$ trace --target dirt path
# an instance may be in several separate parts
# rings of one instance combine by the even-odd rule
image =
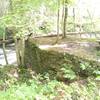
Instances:
[[[34,40],[39,46],[41,49],[46,49],[55,51],[64,52],[65,52],[76,55],[77,56],[86,58],[92,60],[96,60],[96,61],[98,60],[99,62],[100,57],[97,56],[97,51],[96,49],[99,45],[97,42],[91,39],[87,40],[88,39],[83,40],[85,39],[80,39],[70,38],[62,39],[60,38],[58,42],[55,44],[56,37],[41,37],[43,38],[38,38]]]

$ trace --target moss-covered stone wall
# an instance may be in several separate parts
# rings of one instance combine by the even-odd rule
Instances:
[[[25,44],[25,58],[24,56],[25,66],[27,67],[31,67],[35,72],[40,73],[48,72],[52,72],[56,74],[57,74],[57,72],[61,71],[60,69],[62,68],[65,63],[66,65],[71,67],[72,70],[76,72],[76,74],[80,75],[84,75],[87,76],[93,74],[93,72],[95,69],[99,69],[100,71],[100,63],[99,63],[95,61],[89,61],[91,60],[81,58],[67,53],[60,53],[56,51],[42,50],[38,47],[34,41],[28,40],[27,40]],[[83,64],[87,66],[84,70],[79,66],[83,66],[80,64]]]

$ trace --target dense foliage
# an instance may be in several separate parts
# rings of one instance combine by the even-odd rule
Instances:
[[[0,76],[2,76],[2,78],[0,80],[0,100],[18,100],[22,99],[26,100],[30,99],[31,100],[39,100],[37,99],[44,100],[67,100],[65,99],[71,100],[76,99],[74,100],[79,100],[83,99],[88,100],[99,100],[100,98],[100,90],[99,83],[97,81],[93,81],[96,79],[90,77],[86,79],[80,79],[69,84],[70,83],[64,82],[60,82],[55,79],[56,80],[50,80],[49,78],[49,74],[44,75],[46,76],[39,75],[41,74],[35,75],[30,69],[29,71],[25,70],[20,70],[17,68],[13,66],[12,67],[8,67],[0,69]],[[16,72],[17,70],[17,74]],[[19,74],[19,78],[18,76]],[[73,79],[73,76],[72,77]]]
[[[27,66],[18,66],[16,67],[11,65],[9,66],[0,66],[0,100],[100,100],[100,66],[98,62],[88,60],[80,58],[77,57],[63,52],[63,57],[61,53],[57,53],[50,51],[40,50],[37,46],[30,43],[28,47],[27,43],[28,45],[28,38],[25,45],[28,48],[24,48],[21,52],[20,46],[16,45],[16,51],[19,50],[21,56],[19,57],[22,61],[21,57],[25,52],[26,57],[25,61]],[[51,34],[49,35],[56,34],[57,32],[57,26],[59,31],[58,33],[62,33],[63,32],[63,28],[64,20],[63,18],[65,13],[66,13],[66,17],[65,22],[66,20],[65,26],[66,32],[74,32],[78,30],[75,28],[79,28],[81,27],[83,32],[92,31],[96,31],[100,30],[99,24],[100,20],[99,18],[95,19],[95,23],[94,23],[92,18],[89,17],[91,17],[89,11],[88,12],[89,16],[82,18],[86,21],[81,25],[81,23],[78,18],[76,19],[77,16],[75,16],[75,0],[8,0],[9,2],[7,6],[7,13],[3,12],[1,15],[0,20],[0,40],[2,41],[3,34],[9,37],[12,33],[13,38],[16,39],[16,37],[24,37],[32,32],[33,36],[33,37],[38,35]],[[69,12],[67,14],[65,9],[66,7],[68,12],[69,11],[73,8],[73,15],[69,15]],[[2,9],[4,8],[0,9],[0,13],[4,10]],[[23,53],[24,49],[27,50]],[[98,26],[95,29],[94,26]],[[22,44],[21,47],[25,47]],[[98,53],[98,56],[100,56],[100,53]],[[5,30],[8,29],[8,31]],[[50,39],[48,42],[49,43]],[[24,68],[27,67],[26,69]],[[37,74],[36,72],[37,69]]]
[[[43,34],[56,33],[56,24],[58,23],[54,23],[57,21],[57,9],[59,8],[60,14],[60,19],[59,23],[60,33],[62,32],[63,24],[62,17],[64,12],[62,11],[64,4],[64,0],[44,0],[40,1],[42,0],[9,0],[10,4],[9,7],[9,11],[0,18],[0,35],[4,33],[5,27],[11,27],[13,26],[17,28],[17,30],[19,30],[16,34],[20,36],[21,35],[26,34],[30,32],[34,33],[34,35],[41,34],[41,33]],[[98,18],[96,19],[91,19],[90,13],[88,10],[88,16],[87,16],[82,19],[83,21],[82,25],[80,24],[79,19],[77,15],[78,15],[78,9],[76,4],[75,6],[75,1],[78,1],[76,0],[67,0],[68,9],[69,9],[68,13],[67,24],[66,28],[68,32],[77,31],[79,31],[79,27],[82,27],[82,30],[86,32],[87,31],[99,31],[99,22],[100,22]],[[72,8],[75,8],[76,6],[76,15],[70,15],[70,11],[72,14]],[[58,1],[60,2],[60,4],[58,8],[58,6]],[[92,24],[92,20],[94,21]],[[94,27],[96,28],[93,28]]]

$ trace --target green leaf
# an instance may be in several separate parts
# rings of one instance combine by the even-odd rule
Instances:
[[[96,77],[96,80],[100,81],[100,75]]]
[[[81,62],[80,67],[83,71],[84,70],[86,69],[86,65],[82,63]]]

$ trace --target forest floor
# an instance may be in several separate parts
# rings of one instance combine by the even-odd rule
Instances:
[[[77,37],[72,38],[74,37],[67,37],[64,39],[61,38],[61,36],[56,44],[56,37],[41,37],[39,38],[35,38],[34,41],[38,44],[39,48],[43,49],[56,51],[60,52],[64,52],[75,55],[76,56],[82,57],[85,58],[92,60],[100,61],[99,60],[99,55],[98,57],[99,50],[97,49],[100,49],[99,46],[100,46],[98,42],[96,42],[96,39],[90,39],[92,38],[88,39],[76,38]]]
[[[100,100],[100,86],[99,81],[96,81],[93,77],[89,76],[88,78],[84,79],[83,78],[79,80],[71,82],[70,84],[64,83],[66,82],[62,82],[55,80],[51,80],[50,81],[49,76],[44,76],[44,77],[39,74],[40,75],[35,75],[34,72],[29,69],[25,70],[22,73],[20,69],[13,66],[6,66],[8,67],[0,68],[0,100]]]
[[[91,60],[93,60],[100,61],[99,55],[100,55],[99,51],[100,47],[98,46],[100,46],[98,42],[96,42],[97,39],[92,36],[90,38],[87,33],[86,35],[82,36],[81,37],[76,35],[70,36],[70,35],[68,36],[64,39],[62,39],[60,35],[58,42],[56,44],[56,37],[54,36],[46,36],[42,37],[34,38],[33,39],[39,46],[41,49],[45,49],[61,52],[67,52],[67,53],[75,55],[80,57],[87,58]],[[15,64],[16,62],[16,56],[14,44],[11,44],[6,46],[6,51],[9,64]],[[2,47],[0,47],[0,63],[1,65],[5,65],[5,61],[3,53]]]
[[[33,71],[30,69],[19,69],[18,67],[12,66],[7,66],[3,68],[0,68],[0,100],[42,100],[84,100],[100,100],[100,81],[98,81],[94,78],[96,77],[89,76],[86,78],[80,77],[79,79],[67,84],[67,82],[63,82],[55,80],[50,80],[48,74],[46,75],[41,76],[40,74],[38,75]],[[38,44],[39,48],[44,49],[56,51],[61,52],[65,52],[78,56],[90,59],[97,59],[96,50],[99,45],[95,40],[96,39],[83,39],[67,37],[68,38],[63,39],[60,37],[58,42],[56,43],[55,44],[56,38],[57,37],[41,37],[39,38],[35,38],[31,40],[35,41]],[[12,63],[15,62],[15,57],[16,59],[14,44],[12,45],[8,45],[6,49],[7,55],[9,59],[7,59],[11,62],[12,60]],[[3,53],[1,48],[1,50],[0,57],[3,57]],[[0,58],[0,63],[1,62],[3,62],[2,58]]]

